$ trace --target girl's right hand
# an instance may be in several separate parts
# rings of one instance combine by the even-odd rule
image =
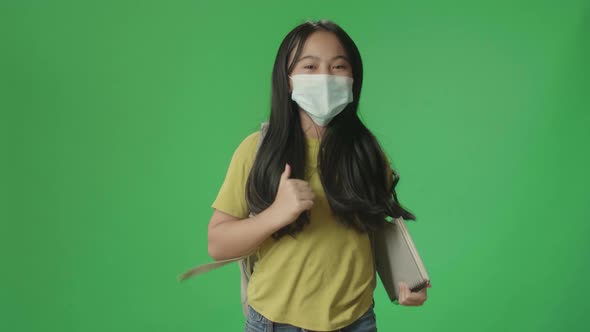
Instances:
[[[306,181],[299,179],[289,179],[291,172],[291,168],[289,164],[286,164],[284,172],[281,175],[280,181],[276,197],[271,206],[278,216],[277,221],[277,227],[281,228],[295,221],[303,211],[311,209],[314,203],[315,194],[312,191],[310,184]]]

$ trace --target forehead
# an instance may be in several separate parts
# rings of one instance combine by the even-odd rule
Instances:
[[[338,55],[342,55],[346,56],[346,53],[338,38],[334,33],[326,31],[316,31],[309,35],[303,46],[302,51],[299,56],[300,57],[308,55],[316,56],[322,59],[330,59]],[[290,55],[289,60],[290,64],[292,61],[297,49],[295,48]]]

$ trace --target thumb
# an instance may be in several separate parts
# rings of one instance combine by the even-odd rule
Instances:
[[[285,168],[281,176],[280,182],[284,182],[286,180],[290,177],[291,169],[289,164],[287,163],[286,162]]]

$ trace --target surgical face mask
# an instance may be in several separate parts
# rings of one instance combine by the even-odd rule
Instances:
[[[292,80],[293,88],[291,99],[297,103],[312,119],[316,123],[321,126],[325,126],[349,104],[353,99],[352,89],[353,81],[352,77],[336,75],[322,74],[296,74],[298,75],[289,76]]]

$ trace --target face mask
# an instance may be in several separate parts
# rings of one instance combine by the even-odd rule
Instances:
[[[352,89],[353,79],[352,77],[336,75],[322,74],[299,74],[288,77],[292,78],[293,88],[291,99],[297,103],[306,113],[308,113],[314,122],[321,126],[325,126],[349,104],[353,99]]]

